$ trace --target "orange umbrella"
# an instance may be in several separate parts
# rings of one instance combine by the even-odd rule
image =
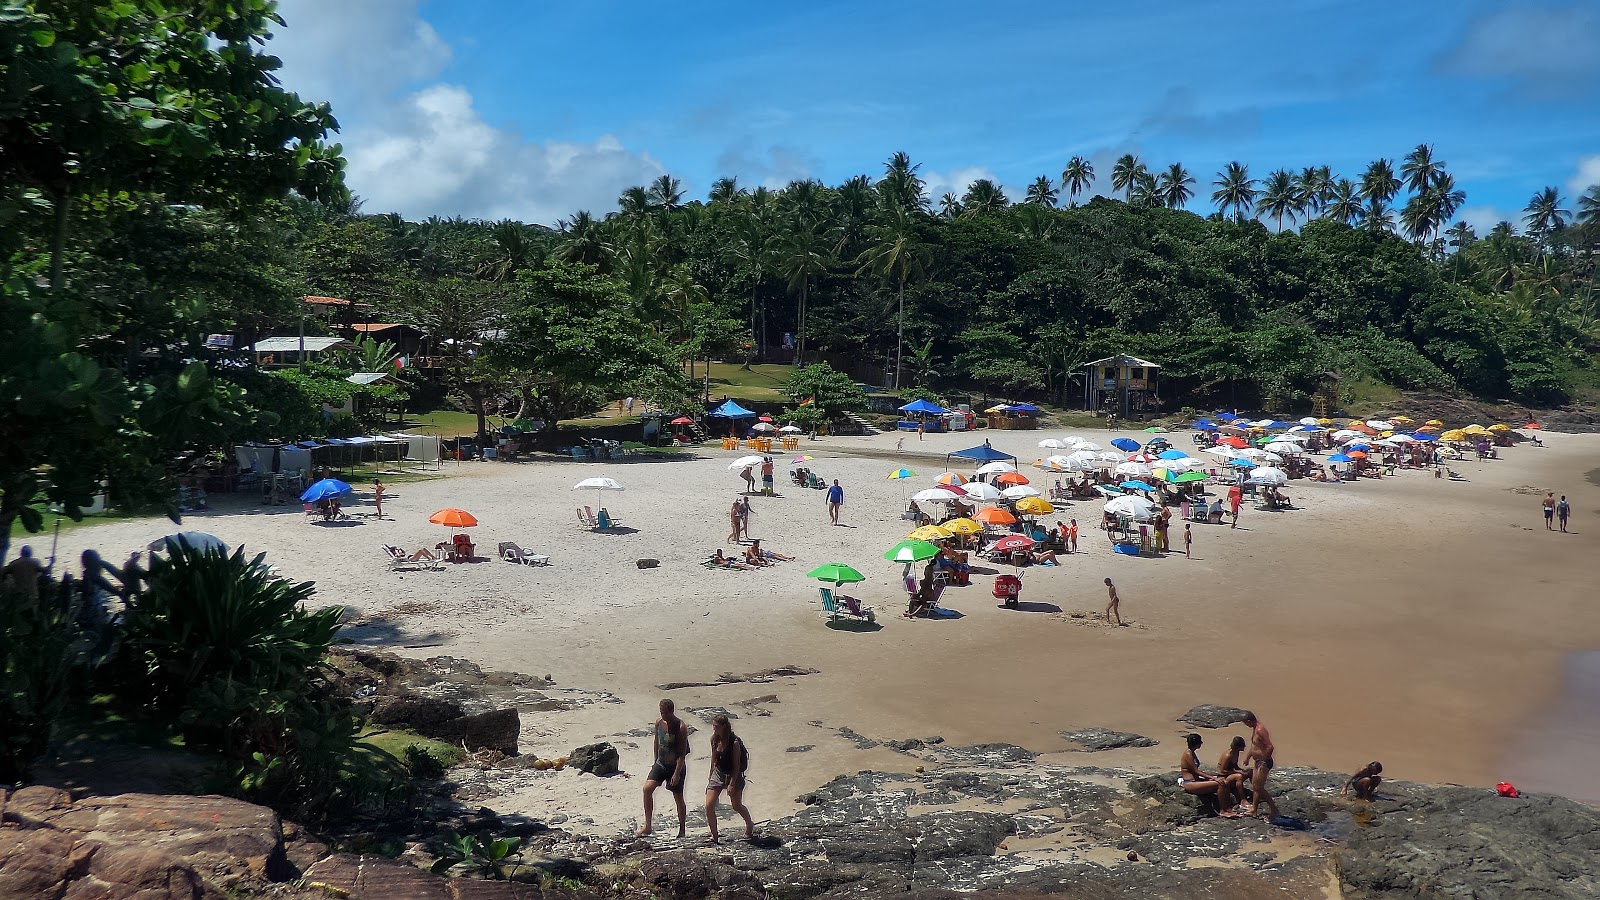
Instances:
[[[1241,438],[1232,436],[1219,439],[1217,443],[1237,449],[1242,449],[1248,446],[1248,442]]]
[[[1357,450],[1347,452],[1347,455],[1355,459],[1363,459],[1368,457],[1368,452]]]
[[[993,483],[1004,486],[1021,485],[1029,484],[1029,480],[1021,474],[1016,472],[1008,472],[998,475],[993,479]]]
[[[436,512],[429,517],[429,522],[435,524],[453,528],[465,528],[477,525],[478,521],[470,512],[456,508],[445,508]]]
[[[997,507],[991,507],[980,510],[972,516],[973,519],[985,524],[996,525],[1008,525],[1014,523],[1017,519],[1010,513]]]

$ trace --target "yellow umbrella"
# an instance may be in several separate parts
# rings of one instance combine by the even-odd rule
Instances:
[[[1365,421],[1357,419],[1351,419],[1347,424],[1347,428],[1354,428],[1357,426],[1365,426]]]
[[[1054,512],[1055,508],[1052,504],[1041,497],[1029,496],[1016,502],[1015,507],[1018,512],[1028,515],[1047,515]]]
[[[948,539],[955,533],[938,525],[927,525],[917,528],[908,534],[906,538],[932,542],[932,541]]]
[[[1392,430],[1387,430],[1382,432],[1381,432],[1380,436],[1385,438],[1393,436],[1396,433]]]
[[[1418,432],[1431,432],[1437,430],[1440,426],[1428,424],[1426,425],[1420,426],[1415,430]]]
[[[1471,435],[1485,435],[1491,432],[1480,424],[1474,423],[1461,430],[1465,433]]]
[[[1426,422],[1425,424],[1429,426],[1436,427],[1443,427],[1445,423],[1442,421],[1437,419],[1433,419]]]
[[[1414,420],[1405,416],[1391,416],[1388,421],[1397,422],[1404,424],[1411,424]]]
[[[956,518],[942,523],[940,527],[955,534],[962,535],[971,535],[983,532],[983,526],[971,518]]]
[[[1460,429],[1455,429],[1444,432],[1440,437],[1443,441],[1463,441],[1467,439],[1466,433]]]
[[[1318,425],[1325,426],[1336,424],[1334,420],[1327,418],[1320,418],[1316,420]]]
[[[1497,432],[1499,433],[1508,432],[1512,429],[1509,425],[1502,423],[1498,423],[1488,427],[1489,432]]]

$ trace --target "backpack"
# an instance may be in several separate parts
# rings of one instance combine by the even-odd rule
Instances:
[[[748,770],[749,762],[749,757],[747,749],[741,738],[735,737],[733,741],[739,752],[739,762],[738,771],[741,776]]]

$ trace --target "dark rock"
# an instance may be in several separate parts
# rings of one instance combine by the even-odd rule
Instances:
[[[1032,762],[1038,755],[1031,750],[1015,745],[1000,743],[992,743],[958,747],[941,746],[935,752],[951,761],[971,765],[982,765],[999,766]]]
[[[1138,734],[1123,732],[1097,727],[1060,732],[1061,738],[1080,745],[1082,751],[1093,752],[1132,747],[1150,747],[1158,745],[1158,741]]]
[[[369,720],[375,725],[408,727],[424,734],[430,729],[460,718],[466,713],[460,703],[449,699],[404,695],[381,697],[375,701],[368,715]]]
[[[639,569],[651,569],[659,567],[660,563],[659,559],[647,558],[636,559],[636,567]]]
[[[651,895],[666,900],[696,900],[713,897],[723,900],[760,900],[768,896],[759,879],[747,872],[742,871],[722,860],[711,858],[689,851],[676,851],[653,856],[642,862],[637,870],[636,879],[648,886]]]
[[[926,743],[919,739],[906,739],[904,740],[894,740],[886,741],[883,745],[900,752],[910,752],[916,750],[920,750],[926,748]]]
[[[859,749],[870,749],[879,746],[879,742],[871,739],[859,734],[849,727],[843,727],[838,730],[839,736],[852,743]]]
[[[808,752],[814,749],[814,745],[799,745],[786,748],[786,752],[791,753],[799,753]]]
[[[1204,704],[1191,708],[1177,720],[1199,728],[1223,728],[1233,724],[1243,722],[1246,710],[1234,707]]]
[[[572,751],[568,758],[568,767],[597,776],[608,776],[619,771],[620,757],[615,747],[608,743],[602,742],[579,747]]]
[[[722,715],[731,720],[737,720],[739,716],[723,707],[716,706],[708,707],[685,707],[682,712],[693,714],[709,725],[716,715]]]
[[[511,755],[517,754],[521,726],[519,712],[515,709],[500,709],[473,715],[469,715],[425,727],[412,725],[420,733],[428,737],[452,743],[464,744],[468,750],[492,750]]]

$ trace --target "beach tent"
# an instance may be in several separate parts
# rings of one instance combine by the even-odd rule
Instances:
[[[952,458],[958,458],[976,461],[981,464],[998,460],[1010,460],[1015,463],[1016,457],[986,444],[947,454],[947,463]]]
[[[755,418],[757,414],[740,406],[732,400],[728,400],[706,414],[710,416],[734,419]]]
[[[949,411],[944,408],[925,400],[919,399],[899,407],[899,411],[907,413],[923,413],[933,415],[943,415]]]

